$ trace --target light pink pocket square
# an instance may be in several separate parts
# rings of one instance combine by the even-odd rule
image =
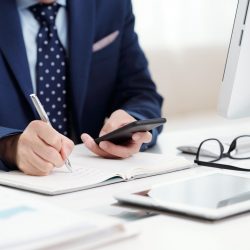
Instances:
[[[99,51],[103,49],[114,42],[119,35],[120,32],[118,30],[114,32],[105,37],[98,41],[93,45],[93,52],[95,52]]]

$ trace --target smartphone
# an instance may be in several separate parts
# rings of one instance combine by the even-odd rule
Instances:
[[[144,132],[149,131],[166,123],[167,120],[164,118],[155,118],[157,119],[140,120],[130,123],[126,125],[100,137],[95,139],[95,141],[98,145],[101,141],[109,141],[115,144],[122,145],[120,144],[124,144],[127,142],[132,139],[133,134],[137,132]]]

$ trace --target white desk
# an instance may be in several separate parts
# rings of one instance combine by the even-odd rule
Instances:
[[[205,250],[215,250],[219,249],[232,250],[250,250],[250,244],[249,236],[250,232],[250,213],[242,215],[218,222],[212,223],[171,214],[155,216],[150,218],[130,223],[131,226],[139,228],[140,234],[138,237],[108,246],[102,249],[109,250],[126,249],[141,249],[146,250],[157,249],[172,250],[176,249]],[[85,191],[75,192],[75,193],[51,197],[20,191],[14,192],[21,192],[31,197],[38,197],[47,202],[76,211],[81,211],[85,209],[92,210],[92,208],[107,206],[115,202],[113,198],[114,193],[121,192],[138,191],[160,182],[165,181],[165,182],[198,174],[214,171],[213,169],[202,167],[192,169],[178,172],[134,181],[112,185]],[[218,125],[209,127],[203,126],[199,128],[197,123],[195,129],[172,131],[168,133],[163,133],[159,139],[158,146],[152,151],[159,151],[166,154],[171,153],[177,153],[176,146],[189,143],[191,141],[198,140],[200,141],[206,138],[215,137],[236,136],[241,134],[250,133],[250,120],[228,122],[222,126]],[[185,122],[182,127],[185,128]]]

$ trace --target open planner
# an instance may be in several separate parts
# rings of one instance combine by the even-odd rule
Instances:
[[[53,171],[49,176],[40,177],[28,176],[18,171],[6,172],[0,172],[0,184],[17,188],[31,191],[49,195],[54,195],[72,192],[109,184],[123,181],[127,181],[135,179],[171,172],[192,167],[192,163],[184,158],[173,156],[167,156],[159,154],[145,153],[139,153],[130,158],[122,160],[118,160],[104,159],[96,156],[86,150],[82,145],[77,145],[69,159],[73,169],[73,173],[69,172],[66,167],[58,168]]]

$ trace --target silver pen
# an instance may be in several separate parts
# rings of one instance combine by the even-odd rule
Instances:
[[[43,106],[40,101],[36,95],[37,94],[31,94],[30,96],[33,103],[42,121],[43,121],[51,125],[51,124],[47,115],[47,114],[44,109]],[[66,158],[65,163],[66,166],[70,172],[74,172],[72,170],[72,167],[68,158],[67,160]]]

